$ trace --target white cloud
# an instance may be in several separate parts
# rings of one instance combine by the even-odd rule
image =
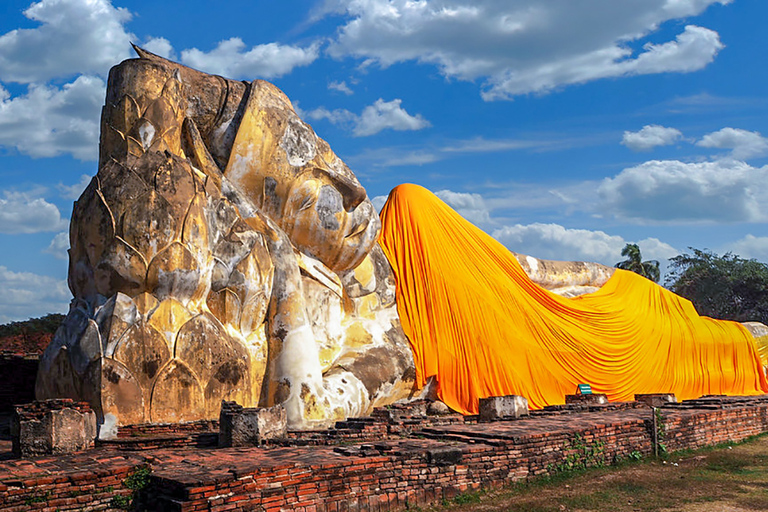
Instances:
[[[343,127],[353,127],[358,122],[359,118],[358,116],[346,109],[339,109],[329,110],[324,107],[319,107],[319,108],[306,112],[301,112],[300,115],[308,119],[315,120],[320,120],[325,119],[335,125],[339,125]]]
[[[401,106],[402,100],[397,99],[387,102],[380,98],[372,105],[366,106],[357,122],[354,132],[355,136],[367,136],[375,134],[385,129],[391,129],[399,131],[419,130],[431,126],[429,122],[420,115],[413,116],[407,113]]]
[[[68,249],[70,248],[69,239],[69,232],[60,232],[52,239],[48,247],[41,252],[51,254],[57,259],[66,260],[68,259]]]
[[[89,76],[80,76],[73,82],[60,87],[31,84],[25,95],[12,97],[0,86],[0,145],[15,148],[22,153],[35,157],[52,157],[64,154],[70,154],[81,160],[95,160],[97,156],[99,133],[99,117],[104,98],[105,84],[100,78]]]
[[[209,73],[218,74],[231,78],[255,79],[260,78],[267,79],[279,77],[289,73],[296,67],[309,65],[317,59],[319,52],[319,44],[315,43],[305,48],[274,43],[257,45],[247,50],[246,44],[239,38],[234,37],[220,42],[217,47],[209,52],[204,52],[196,48],[182,50],[181,55],[181,61],[186,65]]]
[[[89,175],[83,174],[78,182],[72,185],[66,185],[59,183],[57,187],[62,198],[73,200],[77,200],[93,178]]]
[[[768,199],[763,192],[764,183],[768,182],[768,166],[757,168],[737,160],[722,160],[711,162],[689,163],[673,160],[660,161],[653,160],[625,170],[613,178],[606,178],[597,189],[602,212],[629,219],[660,221],[760,222],[768,219]]]
[[[174,61],[178,58],[170,42],[166,39],[162,37],[155,37],[150,39],[141,45],[143,48],[155,54]]]
[[[569,229],[557,224],[533,223],[535,224],[507,226],[496,230],[491,235],[513,251],[543,259],[567,261],[587,261],[600,263],[611,266],[622,260],[621,251],[629,241],[618,235],[610,235],[602,231],[594,231],[582,229]],[[673,247],[654,238],[648,238],[638,242],[644,260],[655,259],[663,261],[680,253]]]
[[[438,65],[443,75],[468,80],[485,78],[483,97],[487,100],[504,99],[532,92],[546,92],[558,87],[602,78],[668,72],[690,72],[706,67],[723,47],[716,32],[690,24],[674,40],[659,44],[647,44],[635,52],[628,45],[657,30],[663,22],[697,15],[713,4],[728,4],[732,0],[658,0],[643,2],[617,2],[613,0],[552,0],[548,2],[534,2],[530,0],[335,0],[326,9],[344,14],[349,18],[327,50],[334,57],[350,55],[364,59],[364,66],[374,62],[385,67],[395,63],[411,60]]]
[[[468,221],[479,227],[483,227],[491,224],[490,212],[482,196],[475,193],[462,193],[449,190],[441,190],[434,193],[441,199]]]
[[[344,127],[352,127],[354,136],[370,136],[387,129],[399,131],[418,130],[431,126],[429,122],[420,115],[412,116],[401,107],[402,99],[397,99],[387,102],[380,98],[372,105],[367,105],[359,116],[345,109],[336,109],[331,111],[323,107],[306,112],[302,111],[302,115],[307,118],[313,120],[325,119],[334,124]]]
[[[71,295],[67,286],[66,281],[50,277],[27,272],[12,272],[4,266],[0,266],[0,288],[3,292],[0,296],[0,323],[23,320],[33,317],[37,317],[52,313],[66,313]]]
[[[647,125],[637,132],[625,131],[623,135],[622,144],[634,151],[646,151],[658,146],[670,145],[673,144],[682,138],[682,133],[678,130],[674,128],[665,127],[658,125]]]
[[[335,90],[343,93],[347,95],[352,95],[353,93],[352,89],[347,85],[345,81],[333,81],[328,84],[328,88],[331,90]]]
[[[0,36],[0,81],[25,83],[44,82],[57,77],[70,77],[77,74],[94,74],[105,76],[108,69],[116,63],[130,56],[130,40],[136,38],[124,29],[123,24],[132,17],[126,9],[113,7],[109,0],[43,0],[32,4],[24,13],[27,18],[39,22],[41,26],[30,29],[15,29]]]
[[[731,252],[747,259],[756,259],[763,262],[768,262],[768,237],[759,237],[749,234],[743,238],[733,243],[729,247],[725,248],[723,252]]]
[[[733,150],[731,154],[734,158],[743,159],[768,154],[768,138],[763,137],[759,132],[751,132],[746,130],[727,127],[717,131],[706,135],[696,143],[699,146],[708,148],[729,149]]]
[[[58,231],[67,227],[67,221],[61,218],[58,208],[41,197],[34,197],[29,193],[5,191],[4,198],[0,198],[0,233],[7,234],[23,234]]]

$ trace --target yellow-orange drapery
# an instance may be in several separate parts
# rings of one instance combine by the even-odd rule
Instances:
[[[606,393],[611,400],[631,400],[635,393],[673,392],[681,400],[708,394],[763,394],[768,388],[753,337],[738,323],[700,317],[689,301],[631,272],[618,270],[598,292],[575,298],[563,298],[532,283],[514,256],[503,245],[464,219],[424,187],[407,184],[393,189],[383,209],[380,243],[396,275],[398,312],[413,349],[419,386],[436,375],[439,396],[449,407],[466,414],[477,412],[479,398],[512,394],[526,396],[532,409],[564,402],[564,395],[574,393],[578,383],[590,383],[594,392]]]

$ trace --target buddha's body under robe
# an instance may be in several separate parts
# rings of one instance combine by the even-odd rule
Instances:
[[[709,394],[755,395],[768,392],[768,387],[753,336],[738,323],[701,317],[687,300],[634,273],[618,270],[598,292],[574,298],[565,298],[545,290],[530,280],[516,259],[503,245],[464,219],[424,187],[403,184],[392,191],[381,215],[383,225],[380,241],[396,275],[398,312],[414,353],[418,385],[423,386],[430,377],[436,376],[439,398],[456,411],[467,414],[478,413],[478,398],[514,394],[526,396],[532,409],[565,402],[564,395],[575,392],[578,383],[590,383],[594,392],[606,393],[610,400],[632,400],[635,393],[674,392],[679,400]]]

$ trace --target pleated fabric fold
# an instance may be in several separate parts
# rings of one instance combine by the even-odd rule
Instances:
[[[435,375],[439,398],[456,411],[476,415],[480,398],[513,394],[526,396],[532,409],[564,403],[564,395],[574,393],[579,383],[589,383],[595,393],[607,393],[609,400],[632,400],[635,393],[675,393],[678,399],[695,398],[706,394],[751,395],[768,393],[768,387],[753,336],[739,323],[698,316],[691,302],[632,272],[618,270],[598,292],[569,299],[550,292],[531,281],[514,256],[503,245],[459,215],[427,189],[407,183],[393,189],[382,211],[381,245],[396,276],[398,312],[414,353],[418,386]]]

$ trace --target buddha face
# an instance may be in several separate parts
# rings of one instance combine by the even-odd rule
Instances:
[[[357,184],[358,189],[351,189],[347,183],[340,183],[337,176],[324,170],[314,169],[297,177],[289,186],[286,194],[282,219],[279,223],[297,248],[321,261],[332,270],[341,271],[356,267],[370,251],[377,238],[380,227],[379,218],[361,186]]]
[[[232,183],[239,187],[260,209],[283,229],[297,249],[319,260],[335,272],[355,268],[374,247],[380,227],[380,221],[364,189],[350,170],[333,152],[325,141],[316,136],[313,130],[298,117],[284,94],[271,84],[258,81],[253,83],[248,102],[236,135],[225,174]]]

